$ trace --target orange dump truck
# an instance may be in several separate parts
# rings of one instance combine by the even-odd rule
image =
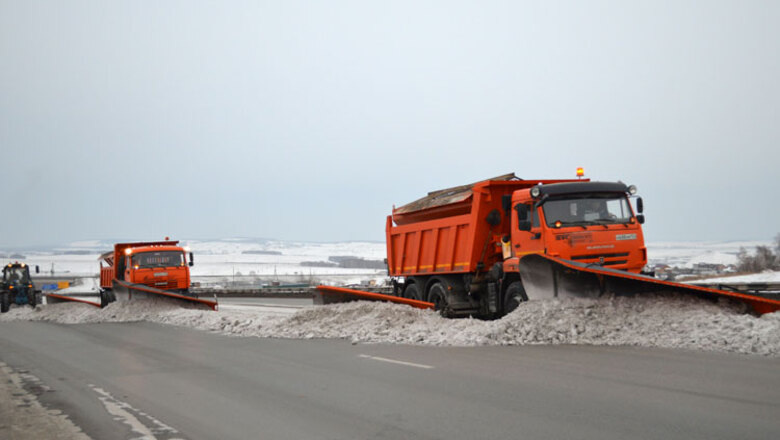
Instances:
[[[178,241],[171,241],[170,240],[155,242],[118,243],[114,245],[114,250],[101,255],[100,272],[100,288],[106,290],[114,290],[116,280],[184,294],[188,293],[191,284],[189,266],[193,266],[193,257],[191,251],[188,255],[184,247],[178,246]]]
[[[193,254],[185,248],[178,245],[178,241],[170,241],[166,237],[166,241],[152,242],[118,243],[114,245],[114,250],[101,255],[101,305],[116,300],[129,300],[136,296],[147,297],[161,296],[195,304],[217,310],[218,306],[216,299],[212,300],[200,299],[190,291],[191,281],[189,267],[194,265]]]
[[[632,294],[650,291],[680,291],[709,297],[728,296],[750,304],[759,313],[778,310],[780,302],[739,294],[662,281],[640,273],[648,261],[641,224],[644,220],[642,199],[635,196],[636,188],[619,182],[593,182],[587,179],[541,180],[523,180],[508,174],[469,185],[432,192],[425,197],[393,210],[386,223],[387,262],[395,296],[431,303],[446,316],[473,316],[492,318],[504,316],[525,300],[565,296],[596,296],[604,294]],[[635,197],[636,212],[628,201]]]
[[[136,297],[165,297],[200,306],[205,306],[215,311],[219,308],[216,299],[212,300],[202,299],[190,292],[191,281],[189,267],[194,265],[193,254],[185,248],[178,246],[178,241],[169,241],[166,237],[165,241],[153,242],[119,243],[114,246],[114,250],[101,255],[101,305],[117,300],[130,300]]]
[[[127,301],[137,297],[164,297],[199,306],[205,306],[213,310],[218,310],[217,300],[200,299],[190,291],[191,282],[189,266],[193,266],[193,254],[185,248],[178,245],[178,241],[172,241],[167,239],[165,241],[124,243],[115,244],[113,250],[100,255],[100,301],[96,302],[88,297],[54,293],[46,294],[50,302],[72,301],[90,304],[99,307],[103,307],[117,300]]]

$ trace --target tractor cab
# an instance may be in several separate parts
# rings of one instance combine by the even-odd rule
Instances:
[[[16,285],[28,283],[29,285],[31,282],[29,268],[26,264],[15,263],[6,265],[3,269],[3,283]]]

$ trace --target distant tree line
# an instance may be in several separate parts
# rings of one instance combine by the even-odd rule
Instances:
[[[737,266],[738,271],[751,273],[758,272],[765,270],[780,270],[780,232],[775,238],[773,246],[757,246],[754,253],[749,253],[743,246],[740,250],[737,256],[738,259]]]

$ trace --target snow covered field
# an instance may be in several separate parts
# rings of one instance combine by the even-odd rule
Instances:
[[[190,247],[195,255],[195,265],[192,271],[194,277],[232,276],[237,274],[270,277],[274,275],[303,280],[316,275],[348,277],[353,281],[384,278],[384,270],[349,269],[326,267],[305,267],[300,264],[306,261],[327,262],[330,256],[352,256],[381,261],[386,257],[385,244],[380,242],[311,243],[243,238],[206,241],[184,240],[181,244]],[[691,267],[697,263],[734,264],[737,260],[737,253],[741,247],[752,250],[759,245],[770,245],[770,241],[742,241],[738,242],[659,242],[647,244],[650,265],[664,263],[672,266]],[[39,266],[43,276],[48,274],[75,276],[94,276],[98,274],[98,256],[112,248],[112,242],[84,241],[50,250],[21,251],[26,258],[20,261]],[[9,256],[19,251],[0,249],[0,254],[7,258],[0,258],[2,265],[13,260]],[[264,254],[244,252],[269,252]]]
[[[696,264],[701,263],[728,265],[737,263],[737,254],[742,247],[752,252],[756,246],[772,246],[771,241],[732,241],[728,242],[650,242],[646,243],[648,251],[648,265],[665,264],[672,266],[691,268]]]
[[[383,260],[385,256],[385,243],[367,242],[309,243],[253,239],[227,239],[212,241],[181,241],[181,245],[190,247],[196,258],[191,274],[195,280],[219,277],[256,277],[266,279],[278,278],[285,282],[304,282],[314,279],[318,282],[345,284],[357,284],[370,281],[381,282],[386,276],[386,270],[350,269],[334,267],[315,267],[301,266],[303,262],[327,262],[330,256],[353,256],[373,260]],[[39,266],[42,276],[92,277],[99,274],[99,255],[113,248],[113,243],[96,241],[75,242],[57,249],[20,252],[27,258],[18,260],[33,266]],[[19,252],[0,249],[0,254],[8,256]],[[15,260],[10,258],[0,258],[2,264]]]

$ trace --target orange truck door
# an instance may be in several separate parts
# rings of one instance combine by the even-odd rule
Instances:
[[[514,249],[514,256],[519,257],[534,253],[544,253],[545,250],[544,239],[542,232],[541,222],[538,210],[534,208],[532,203],[524,203],[531,226],[530,231],[520,230],[519,214],[516,203],[512,224],[512,241]]]

